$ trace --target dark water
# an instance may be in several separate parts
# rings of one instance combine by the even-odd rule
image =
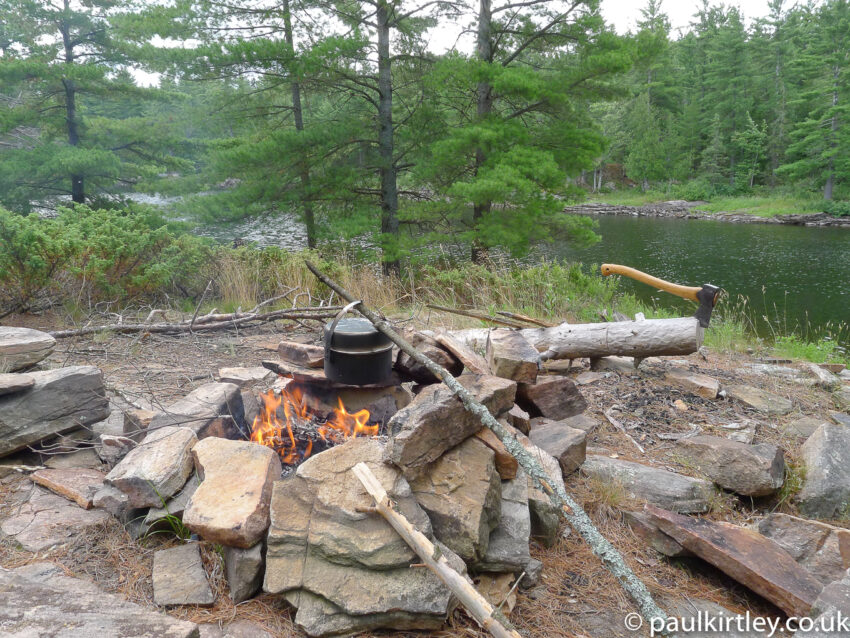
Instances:
[[[553,257],[590,263],[617,263],[631,266],[667,280],[688,285],[714,284],[722,287],[730,294],[723,302],[734,301],[739,294],[747,297],[761,333],[770,330],[763,317],[789,331],[799,326],[818,332],[830,324],[835,334],[837,324],[850,322],[850,231],[846,229],[757,224],[738,224],[716,221],[617,216],[599,216],[599,231],[602,241],[586,249],[553,246],[547,252]],[[687,302],[677,303],[669,295],[623,278],[623,284],[646,302],[656,299],[658,304],[690,311],[695,306]]]

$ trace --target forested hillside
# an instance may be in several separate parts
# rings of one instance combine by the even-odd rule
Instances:
[[[696,199],[768,189],[815,198],[820,209],[842,214],[850,188],[850,4],[845,0],[793,5],[773,0],[769,16],[748,22],[738,9],[703,3],[686,34],[672,34],[661,0],[648,0],[636,33],[619,35],[600,17],[599,2],[512,1],[288,0],[268,4],[238,0],[165,0],[136,6],[109,0],[1,0],[0,5],[0,204],[16,213],[53,208],[64,201],[111,207],[130,191],[184,195],[173,213],[221,221],[277,209],[297,213],[305,224],[308,247],[353,237],[372,237],[365,245],[380,249],[386,272],[397,271],[402,260],[446,234],[466,246],[472,259],[480,262],[494,246],[520,255],[538,241],[594,241],[590,219],[562,214],[563,203],[609,188],[662,189],[672,197]],[[455,47],[437,46],[442,32],[459,24],[464,30]],[[140,86],[139,77],[154,78],[155,87]]]

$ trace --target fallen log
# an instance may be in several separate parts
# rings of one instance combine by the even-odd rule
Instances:
[[[374,474],[365,463],[361,462],[354,466],[352,471],[375,501],[377,510],[420,557],[423,561],[455,595],[464,607],[481,626],[497,638],[521,638],[520,634],[513,628],[501,612],[487,601],[464,576],[451,567],[447,560],[433,543],[420,531],[416,529],[404,515],[399,512]]]
[[[540,360],[561,359],[598,358],[612,355],[642,358],[653,356],[679,356],[695,353],[703,343],[704,330],[695,317],[583,324],[571,324],[565,323],[549,328],[525,328],[519,332],[541,353]],[[477,350],[483,349],[486,344],[488,329],[468,329],[449,332],[454,338]]]
[[[420,363],[446,384],[461,401],[465,409],[479,418],[483,424],[495,434],[539,489],[543,491],[557,508],[561,515],[584,540],[617,580],[635,604],[649,624],[654,619],[660,619],[665,627],[667,616],[657,605],[643,582],[639,579],[616,549],[599,531],[584,511],[564,489],[556,484],[548,475],[538,460],[462,385],[449,372],[426,357],[400,336],[390,324],[359,301],[356,309],[403,351]],[[317,278],[343,298],[353,303],[357,299],[321,272],[310,261],[305,261],[306,266]]]

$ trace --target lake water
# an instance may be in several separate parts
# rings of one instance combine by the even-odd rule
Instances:
[[[687,285],[716,284],[729,294],[722,302],[728,304],[741,295],[748,299],[757,330],[768,336],[771,331],[770,324],[783,326],[782,333],[808,326],[815,336],[827,325],[850,324],[850,231],[844,228],[827,228],[764,224],[739,224],[717,221],[603,215],[597,218],[602,241],[588,248],[576,248],[568,244],[540,246],[535,255],[589,264],[616,263],[627,265],[667,280]],[[294,250],[302,249],[307,244],[303,226],[294,215],[278,214],[226,225],[201,227],[198,231],[225,242],[239,237],[265,245],[275,245]],[[691,315],[695,305],[622,277],[623,286],[644,301]],[[842,341],[850,341],[850,331],[845,328]],[[456,248],[449,246],[446,251],[453,253]]]

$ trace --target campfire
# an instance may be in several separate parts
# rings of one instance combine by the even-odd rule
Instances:
[[[379,434],[380,423],[369,424],[371,417],[370,410],[364,409],[351,413],[344,404],[341,398],[337,397],[337,407],[328,413],[315,408],[304,388],[296,384],[290,384],[277,394],[272,389],[260,396],[262,407],[252,424],[250,440],[273,449],[278,453],[284,466],[294,467],[314,454],[342,443],[351,438],[359,436],[373,437]]]

